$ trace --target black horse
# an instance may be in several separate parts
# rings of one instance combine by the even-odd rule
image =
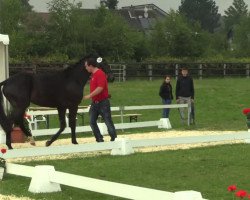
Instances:
[[[11,133],[13,124],[19,125],[20,127],[27,137],[31,144],[36,145],[30,131],[24,124],[24,115],[31,102],[40,106],[57,108],[59,117],[60,125],[59,131],[46,142],[46,146],[51,145],[59,136],[64,130],[66,126],[65,116],[67,108],[69,111],[69,126],[71,129],[71,141],[73,144],[77,144],[75,131],[76,125],[76,116],[79,104],[80,104],[83,97],[83,89],[89,78],[90,74],[84,66],[86,59],[94,57],[92,56],[86,56],[77,63],[65,69],[60,71],[41,74],[25,73],[20,73],[13,76],[0,83],[0,123],[6,134],[6,144],[10,150],[12,149],[11,142]],[[114,79],[112,72],[108,64],[100,63],[99,66],[106,74],[109,81],[113,81]],[[5,115],[3,104],[3,94],[10,103],[12,108],[12,110],[9,116]],[[1,92],[2,85],[3,87]]]

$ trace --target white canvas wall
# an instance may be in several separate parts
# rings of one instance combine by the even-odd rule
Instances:
[[[4,35],[0,34],[0,82],[1,82],[7,78],[9,77],[9,69],[8,52],[9,39],[8,35]],[[5,134],[0,126],[0,143],[5,143]],[[7,108],[6,100],[4,103],[5,104],[5,108]]]

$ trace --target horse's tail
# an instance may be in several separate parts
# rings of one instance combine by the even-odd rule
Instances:
[[[11,129],[10,123],[6,114],[4,108],[3,96],[2,87],[6,82],[7,81],[4,81],[0,83],[0,124],[5,132],[7,133],[11,131],[10,129]]]

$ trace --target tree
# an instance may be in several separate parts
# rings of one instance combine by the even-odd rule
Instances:
[[[167,18],[162,22],[158,22],[152,35],[151,42],[152,47],[154,55],[162,56],[183,57],[197,57],[201,56],[204,52],[206,47],[204,35],[200,27],[197,23],[193,25],[190,24],[185,17],[176,12],[172,10],[168,14]]]
[[[116,9],[119,2],[118,0],[107,0],[106,3],[106,5],[109,9],[114,10]]]
[[[239,24],[242,18],[242,17],[246,17],[248,13],[248,7],[244,0],[234,0],[231,6],[226,10],[225,11],[225,22],[226,30],[228,31],[234,27],[235,25]]]
[[[238,25],[235,25],[235,29],[234,44],[234,50],[237,56],[244,57],[248,57],[250,53],[250,16],[242,18],[242,19]]]
[[[217,28],[219,25],[220,14],[218,14],[218,5],[217,7],[215,1],[211,0],[182,0],[180,5],[179,8],[179,12],[185,16],[193,23],[198,21],[201,25],[202,29],[206,30],[210,32],[214,32],[215,28]]]
[[[18,31],[21,27],[24,16],[25,13],[21,4],[20,1],[12,0],[0,0],[0,32],[3,33],[11,35],[13,32]]]
[[[82,4],[76,4],[72,3],[68,0],[53,0],[48,4],[49,6],[50,16],[47,29],[49,44],[50,42],[52,49],[50,50],[54,53],[57,53],[67,55],[71,58],[77,57],[84,52],[84,48],[82,43],[79,43],[79,38],[82,37],[83,30],[84,24],[82,24],[82,16],[80,8]]]
[[[91,39],[92,43],[92,50],[98,53],[103,56],[108,56],[114,60],[119,61],[133,57],[135,53],[135,47],[139,39],[138,33],[130,28],[124,20],[118,15],[109,10],[105,9],[104,7],[100,7],[97,11],[92,17],[93,23],[93,28],[94,28]]]
[[[23,7],[26,11],[31,11],[32,10],[32,6],[29,4],[29,0],[21,0],[21,3]]]

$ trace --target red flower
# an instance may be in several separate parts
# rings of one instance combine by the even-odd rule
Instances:
[[[3,148],[2,150],[1,148],[1,152],[2,154],[6,153],[7,150]]]
[[[250,112],[250,108],[246,108],[245,109],[244,108],[242,112],[244,112],[242,113],[246,115]]]
[[[247,192],[243,190],[240,190],[235,193],[236,197],[243,198],[247,196]]]
[[[237,189],[236,185],[231,185],[227,188],[229,189],[227,190],[231,192],[236,190]]]

